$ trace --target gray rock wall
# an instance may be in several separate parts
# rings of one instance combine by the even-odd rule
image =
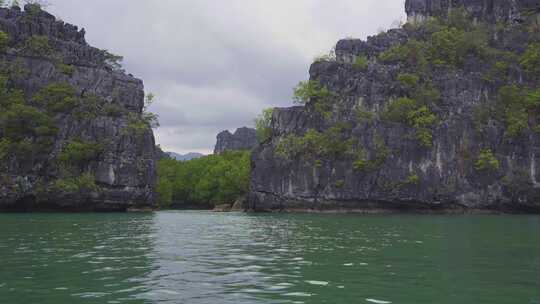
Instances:
[[[540,10],[540,6],[537,0],[406,0],[405,6],[409,21],[416,22],[425,20],[428,16],[445,16],[452,8],[464,7],[475,18],[479,20],[484,20],[492,22],[504,21],[519,22],[523,19],[523,12],[529,10]]]
[[[385,108],[395,99],[406,94],[397,77],[400,73],[414,73],[415,68],[398,63],[383,63],[378,58],[379,54],[393,46],[419,37],[422,33],[411,27],[407,29],[394,29],[364,41],[351,39],[339,41],[336,48],[337,61],[318,61],[311,66],[309,77],[336,94],[332,100],[329,117],[322,117],[311,100],[305,107],[279,108],[274,110],[272,121],[272,139],[255,149],[252,158],[251,190],[249,197],[250,209],[258,211],[304,210],[353,210],[366,212],[408,210],[431,212],[438,211],[494,210],[499,211],[540,212],[540,135],[530,128],[518,137],[508,136],[504,119],[489,118],[479,129],[477,110],[497,106],[498,90],[502,85],[514,83],[524,87],[539,88],[538,75],[527,74],[517,65],[513,65],[508,79],[486,80],[492,64],[473,56],[466,57],[464,64],[459,67],[430,66],[421,77],[430,80],[440,93],[440,100],[429,105],[439,120],[431,129],[433,138],[431,147],[419,145],[414,129],[403,123],[392,122],[382,118]],[[313,157],[304,153],[294,157],[284,157],[277,152],[280,145],[289,135],[304,136],[310,129],[322,133],[339,124],[345,125],[337,135],[342,142],[352,140],[354,153]],[[530,37],[509,27],[492,42],[497,49],[522,54]],[[406,4],[408,14],[431,12],[437,5],[447,9],[448,1],[422,1],[408,0]],[[490,148],[500,165],[497,170],[478,170],[475,166],[481,151]],[[476,9],[486,9],[485,3],[500,3],[505,10],[508,3],[533,3],[525,1],[466,1]],[[369,169],[359,170],[354,166],[358,151],[365,151],[365,160],[374,166]],[[357,69],[353,64],[357,56],[366,56],[368,63],[366,69]],[[358,119],[358,109],[369,112],[373,119]],[[535,116],[531,115],[527,124],[534,126],[538,123]],[[489,10],[496,11],[495,7],[488,5]]]
[[[42,88],[53,83],[67,83],[75,88],[77,99],[95,95],[102,103],[96,116],[80,117],[71,113],[59,113],[54,116],[54,124],[58,128],[51,151],[45,155],[35,155],[23,164],[16,154],[8,159],[1,167],[0,200],[0,209],[30,210],[38,209],[85,210],[125,210],[129,208],[150,206],[154,205],[155,164],[156,154],[154,138],[151,128],[144,128],[139,132],[132,132],[129,128],[132,118],[141,119],[144,103],[144,89],[142,81],[112,67],[106,61],[106,53],[87,44],[84,38],[84,30],[57,20],[45,11],[28,12],[17,9],[0,9],[0,29],[10,35],[9,47],[6,54],[0,56],[4,63],[15,63],[27,72],[25,76],[12,81],[11,86],[23,90],[27,103]],[[82,165],[82,172],[93,174],[99,190],[73,193],[64,193],[50,190],[55,181],[62,176],[57,157],[71,140],[99,143],[103,148],[98,158]],[[41,56],[24,51],[24,43],[31,36],[46,36],[55,55]],[[59,67],[60,63],[73,66],[72,73],[65,73]],[[118,113],[105,115],[103,109],[112,105]]]
[[[217,135],[217,140],[214,151],[214,154],[220,154],[226,151],[243,150],[250,150],[254,148],[258,143],[257,139],[256,130],[251,128],[243,127],[239,128],[232,134],[227,130],[222,132]]]

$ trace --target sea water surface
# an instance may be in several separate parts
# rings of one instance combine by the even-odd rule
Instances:
[[[206,212],[159,212],[152,214],[0,214],[0,303],[43,303],[47,304],[82,303],[237,303],[379,303],[461,303],[540,303],[540,216],[426,216],[404,215],[377,216],[285,214],[275,215],[221,214]]]

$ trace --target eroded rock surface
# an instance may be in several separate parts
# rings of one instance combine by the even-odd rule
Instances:
[[[123,210],[154,205],[155,165],[156,154],[153,132],[143,118],[144,95],[143,82],[117,68],[109,53],[86,44],[84,30],[58,20],[52,15],[28,4],[23,12],[20,8],[0,9],[0,30],[9,35],[8,45],[0,56],[3,76],[7,77],[6,90],[13,92],[19,89],[23,96],[23,101],[12,101],[1,110],[8,112],[15,103],[21,103],[38,111],[32,114],[48,120],[46,130],[43,124],[25,131],[9,132],[10,117],[0,117],[2,128],[0,134],[4,149],[0,166],[0,209],[28,210],[41,209],[82,210]],[[29,147],[28,151],[20,151],[24,143]]]
[[[369,212],[413,210],[426,212],[479,210],[540,212],[540,136],[536,129],[539,119],[536,106],[522,105],[539,87],[539,72],[523,61],[526,50],[532,50],[538,42],[538,1],[451,1],[453,8],[463,4],[472,17],[467,30],[453,30],[446,13],[453,11],[447,0],[408,0],[406,4],[407,14],[416,22],[363,40],[349,39],[337,42],[336,60],[319,60],[310,67],[310,80],[331,92],[319,91],[310,98],[305,107],[279,108],[273,111],[271,139],[255,149],[252,158],[251,191],[249,197],[249,209],[260,211],[303,210],[313,211],[340,210]],[[432,43],[443,36],[452,41],[480,41],[476,39],[462,39],[463,35],[477,35],[480,31],[475,25],[481,25],[488,32],[484,45],[459,55],[444,55],[445,47],[433,47]],[[438,16],[439,23],[421,23],[428,16]],[[527,8],[527,20],[516,21],[523,12]],[[403,108],[390,111],[399,99]]]
[[[257,144],[257,139],[256,130],[251,128],[243,127],[239,128],[232,134],[227,130],[222,132],[217,135],[217,140],[216,145],[214,150],[214,154],[220,154],[226,151],[243,150],[250,150],[254,148]]]

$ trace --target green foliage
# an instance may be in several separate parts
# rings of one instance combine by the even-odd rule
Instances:
[[[80,167],[85,164],[89,162],[98,158],[99,154],[101,154],[103,150],[103,146],[100,144],[78,140],[73,140],[68,143],[64,148],[58,157],[58,159],[62,165],[66,168],[73,167]]]
[[[12,145],[11,141],[7,138],[3,138],[1,139],[0,140],[0,161],[3,161],[7,157],[10,152],[10,147],[11,149]]]
[[[25,4],[29,5],[27,6],[25,6],[26,11],[29,15],[34,16],[41,12],[43,7],[48,5],[48,3],[43,0],[25,0]]]
[[[54,83],[44,87],[34,95],[33,100],[39,104],[44,105],[49,112],[58,113],[68,112],[74,109],[77,105],[76,91],[70,84],[66,83]]]
[[[433,139],[432,131],[431,127],[435,125],[438,120],[437,116],[433,113],[425,106],[421,106],[421,107],[415,110],[411,111],[407,113],[407,120],[409,125],[415,128],[416,132],[416,139],[420,142],[422,146],[427,147],[431,147]]]
[[[512,60],[509,58],[499,58],[493,64],[488,72],[484,75],[484,79],[491,82],[496,81],[507,81],[510,70],[512,64]]]
[[[264,109],[262,113],[255,119],[255,124],[256,128],[257,136],[259,143],[265,142],[266,140],[270,139],[272,135],[272,131],[271,124],[273,112],[274,108],[267,108],[269,109]]]
[[[154,94],[150,93],[145,97],[145,105],[142,114],[133,113],[133,112],[128,113],[127,120],[128,118],[128,123],[127,128],[122,132],[125,134],[135,133],[138,137],[142,137],[153,129],[159,127],[158,115],[153,113],[148,110],[149,106],[154,102]]]
[[[108,103],[103,106],[103,113],[105,113],[105,115],[112,117],[118,117],[122,116],[123,112],[124,112],[123,107],[115,103]]]
[[[379,60],[386,63],[401,63],[414,68],[418,71],[424,73],[428,66],[445,66],[456,67],[462,65],[469,54],[482,58],[486,57],[489,50],[489,40],[488,29],[482,24],[475,24],[464,8],[450,10],[447,20],[442,20],[438,18],[430,18],[420,26],[412,26],[412,30],[422,35],[417,39],[410,39],[403,44],[395,45],[383,52],[379,54]]]
[[[205,157],[188,161],[182,162],[170,159],[160,160],[158,164],[158,174],[159,180],[157,188],[160,206],[167,207],[173,202],[181,204],[216,205],[229,203],[233,203],[238,197],[247,193],[249,185],[250,161],[250,152],[246,151],[228,151],[219,155],[212,155]]]
[[[359,55],[361,56],[356,56],[356,58],[353,64],[353,67],[358,70],[363,71],[365,71],[368,67],[368,60],[366,56],[364,55]]]
[[[56,65],[58,66],[57,67],[62,73],[71,77],[74,73],[75,72],[75,68],[73,65],[69,65],[61,63]]]
[[[529,115],[527,111],[528,105],[526,92],[521,88],[516,85],[507,85],[499,88],[499,103],[504,115],[504,120],[506,124],[506,135],[510,137],[516,137],[522,135],[528,128],[528,121]]]
[[[353,166],[354,170],[359,171],[365,171],[368,167],[368,160],[367,160],[364,158],[358,158],[353,162]]]
[[[345,181],[343,180],[337,180],[334,184],[335,187],[339,189],[344,188],[345,184]]]
[[[371,167],[374,168],[378,168],[382,166],[387,160],[390,154],[390,151],[381,137],[376,136],[374,137],[375,149],[375,156],[373,160],[372,159]]]
[[[473,121],[475,128],[475,130],[479,133],[483,133],[485,127],[491,118],[492,116],[491,109],[489,106],[483,105],[477,105],[473,110]]]
[[[401,97],[394,101],[391,101],[384,111],[382,115],[383,119],[395,122],[406,123],[408,122],[408,113],[413,111],[418,108],[418,104],[415,100],[405,97]]]
[[[278,156],[284,159],[289,159],[295,156],[299,155],[303,152],[303,148],[301,144],[302,139],[303,138],[295,134],[289,134],[279,139],[280,141],[276,147],[275,152]]]
[[[14,104],[24,104],[25,101],[23,92],[20,90],[13,90],[8,88],[7,85],[8,81],[8,77],[0,75],[0,109],[3,110]]]
[[[525,52],[520,59],[520,63],[524,70],[533,75],[537,78],[540,73],[540,43],[530,43]]]
[[[104,63],[110,67],[114,70],[122,70],[122,65],[123,57],[118,55],[113,54],[106,50],[103,50],[104,59]]]
[[[35,35],[30,37],[26,40],[24,49],[30,53],[31,54],[37,56],[47,56],[51,54],[52,54],[53,50],[49,43],[49,40],[47,36],[37,36]]]
[[[416,87],[416,88],[413,92],[413,96],[417,103],[423,105],[429,105],[438,103],[440,101],[441,97],[439,90],[430,82],[424,82]]]
[[[0,31],[0,52],[4,53],[7,49],[8,45],[10,38],[9,40],[9,35],[3,31]]]
[[[151,128],[150,124],[146,121],[145,120],[143,116],[136,113],[129,112],[127,118],[128,122],[127,127],[124,131],[123,133],[126,135],[133,133],[137,136],[141,137],[148,133],[151,129]]]
[[[525,109],[508,109],[506,112],[505,123],[506,121],[506,135],[514,138],[519,136],[523,134],[529,127],[528,119],[529,115]]]
[[[96,184],[94,175],[90,173],[85,173],[77,177],[63,178],[57,179],[52,186],[50,190],[54,191],[67,194],[75,194],[81,192],[86,192],[99,191],[99,186]]]
[[[390,154],[390,151],[381,137],[375,136],[374,139],[374,143],[375,145],[371,157],[372,158],[368,157],[368,154],[365,149],[361,148],[358,149],[355,156],[355,160],[353,162],[353,169],[357,171],[361,171],[366,172],[373,171],[379,169],[387,160]]]
[[[411,66],[416,66],[420,70],[424,68],[427,63],[426,61],[425,48],[426,48],[425,43],[419,41],[414,39],[410,39],[404,44],[395,45],[383,52],[379,56],[379,60],[386,63],[397,63],[401,62],[407,64]]]
[[[418,175],[414,173],[408,176],[404,182],[404,184],[409,185],[418,185],[420,183],[420,179]]]
[[[499,89],[499,100],[504,106],[509,107],[515,107],[520,108],[524,106],[525,97],[524,92],[521,88],[516,85],[512,84],[513,85],[508,85],[504,86]]]
[[[400,83],[403,86],[409,89],[415,88],[418,84],[420,80],[420,77],[415,74],[405,73],[403,73],[398,75],[397,79]]]
[[[20,58],[16,58],[18,59],[12,60],[0,61],[0,71],[1,77],[14,82],[19,82],[23,81],[27,79],[30,72],[26,66],[26,62]],[[7,84],[2,82],[2,87],[5,88]]]
[[[36,108],[34,107],[18,103],[14,103],[9,106],[3,111],[0,114],[0,125],[1,133],[5,137],[16,141],[21,140],[27,137],[35,137],[44,133],[50,133],[51,136],[55,131],[54,126],[50,117]],[[44,132],[45,128],[51,132]]]
[[[475,169],[479,171],[495,171],[499,169],[500,165],[499,161],[494,155],[491,149],[483,149],[485,150],[481,150],[479,155],[475,163]]]
[[[54,183],[52,187],[52,190],[56,192],[65,193],[76,193],[80,190],[79,189],[78,185],[75,179],[57,179]]]
[[[526,101],[527,107],[534,109],[536,109],[540,108],[540,88],[537,88],[537,89],[527,92],[525,99]]]
[[[9,77],[0,75],[0,134],[1,142],[0,155],[4,159],[11,155],[17,155],[18,159],[23,159],[36,153],[48,151],[53,142],[52,139],[58,129],[54,126],[52,118],[37,108],[26,104],[23,93],[19,90],[9,89],[7,85]]]
[[[459,64],[463,58],[461,57],[460,48],[463,44],[464,40],[464,32],[455,28],[445,28],[443,30],[433,33],[431,37],[431,44],[429,49],[430,61],[437,65],[446,65],[455,66]]]
[[[296,104],[305,104],[309,102],[313,99],[327,99],[332,96],[331,92],[325,87],[320,84],[320,82],[313,80],[305,81],[300,82],[294,90],[294,94],[293,99]]]
[[[299,136],[292,134],[290,134],[281,139],[276,148],[276,154],[282,158],[287,159],[291,159],[300,156],[310,159],[331,158],[338,158],[350,153],[352,153],[352,140],[345,140],[343,133],[349,126],[343,125],[336,125],[323,133],[313,129],[309,129],[303,136]]]
[[[433,126],[435,126],[438,120],[437,116],[426,106],[418,104],[415,100],[408,98],[402,97],[390,103],[383,114],[383,118],[390,121],[407,124],[415,129],[415,137],[423,147],[432,147],[432,132]]]
[[[464,7],[460,7],[458,8],[454,8],[449,11],[446,23],[449,26],[454,27],[458,29],[465,30],[470,30],[474,28],[474,25],[470,16],[466,9]]]
[[[156,186],[156,192],[158,195],[158,200],[157,200],[159,208],[164,209],[170,207],[173,201],[173,184],[169,179],[162,177],[164,178],[159,178],[158,182]],[[158,163],[158,173],[160,169],[159,165]],[[159,163],[163,162],[165,161],[159,161],[161,162]]]
[[[371,122],[374,118],[374,113],[366,109],[362,104],[358,104],[355,109],[356,113],[356,118],[357,116],[358,121],[363,122]]]
[[[77,105],[73,112],[74,117],[80,120],[89,120],[94,119],[102,112],[101,108],[105,101],[100,98],[96,95],[87,93],[84,97],[78,100]]]
[[[318,81],[312,80],[300,82],[294,90],[294,94],[293,99],[296,104],[306,104],[310,102],[313,104],[316,111],[326,117],[331,116],[331,98],[335,95]]]

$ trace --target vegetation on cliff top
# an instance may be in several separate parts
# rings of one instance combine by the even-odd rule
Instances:
[[[524,45],[513,45],[513,52],[496,41],[502,27],[474,21],[463,7],[451,10],[446,18],[430,18],[425,22],[414,24],[405,24],[403,28],[409,37],[405,42],[392,45],[385,50],[378,52],[376,58],[380,64],[400,66],[395,78],[399,89],[394,96],[390,95],[389,101],[384,108],[377,111],[370,111],[362,104],[356,108],[357,114],[357,123],[378,121],[404,124],[414,131],[414,138],[422,147],[429,148],[433,146],[433,134],[439,122],[441,94],[435,84],[433,78],[441,68],[449,71],[466,69],[466,62],[477,61],[479,71],[484,71],[487,65],[484,77],[486,81],[499,87],[498,106],[489,111],[482,111],[482,120],[497,119],[506,125],[506,134],[510,137],[519,136],[529,129],[530,121],[537,121],[540,107],[540,94],[538,88],[516,83],[523,82],[509,71],[520,66],[533,80],[540,75],[540,40],[535,31],[539,26],[521,25],[513,26],[511,31],[528,32],[528,42]],[[326,152],[329,146],[356,146],[354,137],[336,136],[333,140],[340,141],[341,145],[329,140],[332,126],[326,131],[309,130],[304,136],[289,134],[281,138],[276,148],[276,153],[282,157],[301,156],[307,159],[331,157]],[[320,114],[327,121],[331,121],[333,109],[340,107],[337,100],[344,98],[337,92],[333,92],[316,78],[301,83],[295,88],[294,97],[295,103],[306,104]],[[358,54],[350,65],[353,69],[362,72],[366,70],[370,59],[367,54]],[[360,155],[355,162],[355,167],[364,168],[365,154],[362,148],[356,147],[353,154]],[[336,61],[340,60],[334,55],[317,58],[317,63]],[[540,125],[533,128],[540,132]],[[516,51],[522,48],[523,52]]]
[[[267,108],[269,109],[264,109],[262,113],[257,117],[254,119],[257,135],[257,136],[259,143],[260,143],[264,142],[270,138],[271,138],[272,133],[271,122],[274,108]]]
[[[116,100],[109,102],[89,92],[80,92],[68,81],[76,71],[76,66],[64,64],[58,51],[51,47],[48,36],[31,36],[20,45],[10,44],[11,38],[4,32],[0,31],[0,52],[6,52],[9,46],[9,52],[15,56],[21,55],[21,58],[0,60],[0,171],[5,172],[15,169],[18,174],[36,174],[48,177],[39,181],[39,192],[76,193],[80,191],[98,191],[91,163],[97,161],[108,142],[106,138],[99,139],[101,142],[91,142],[73,137],[57,145],[58,141],[57,135],[68,119],[82,123],[90,122],[100,116],[105,116],[128,120],[127,129],[132,129],[136,134],[149,132],[150,128],[158,126],[157,116],[147,110],[154,96],[149,93],[142,113],[128,111]],[[54,63],[55,73],[62,75],[56,78],[67,80],[46,84],[30,97],[16,85],[26,78],[31,67],[23,57],[28,55],[43,58]],[[37,172],[44,169],[48,172]]]

